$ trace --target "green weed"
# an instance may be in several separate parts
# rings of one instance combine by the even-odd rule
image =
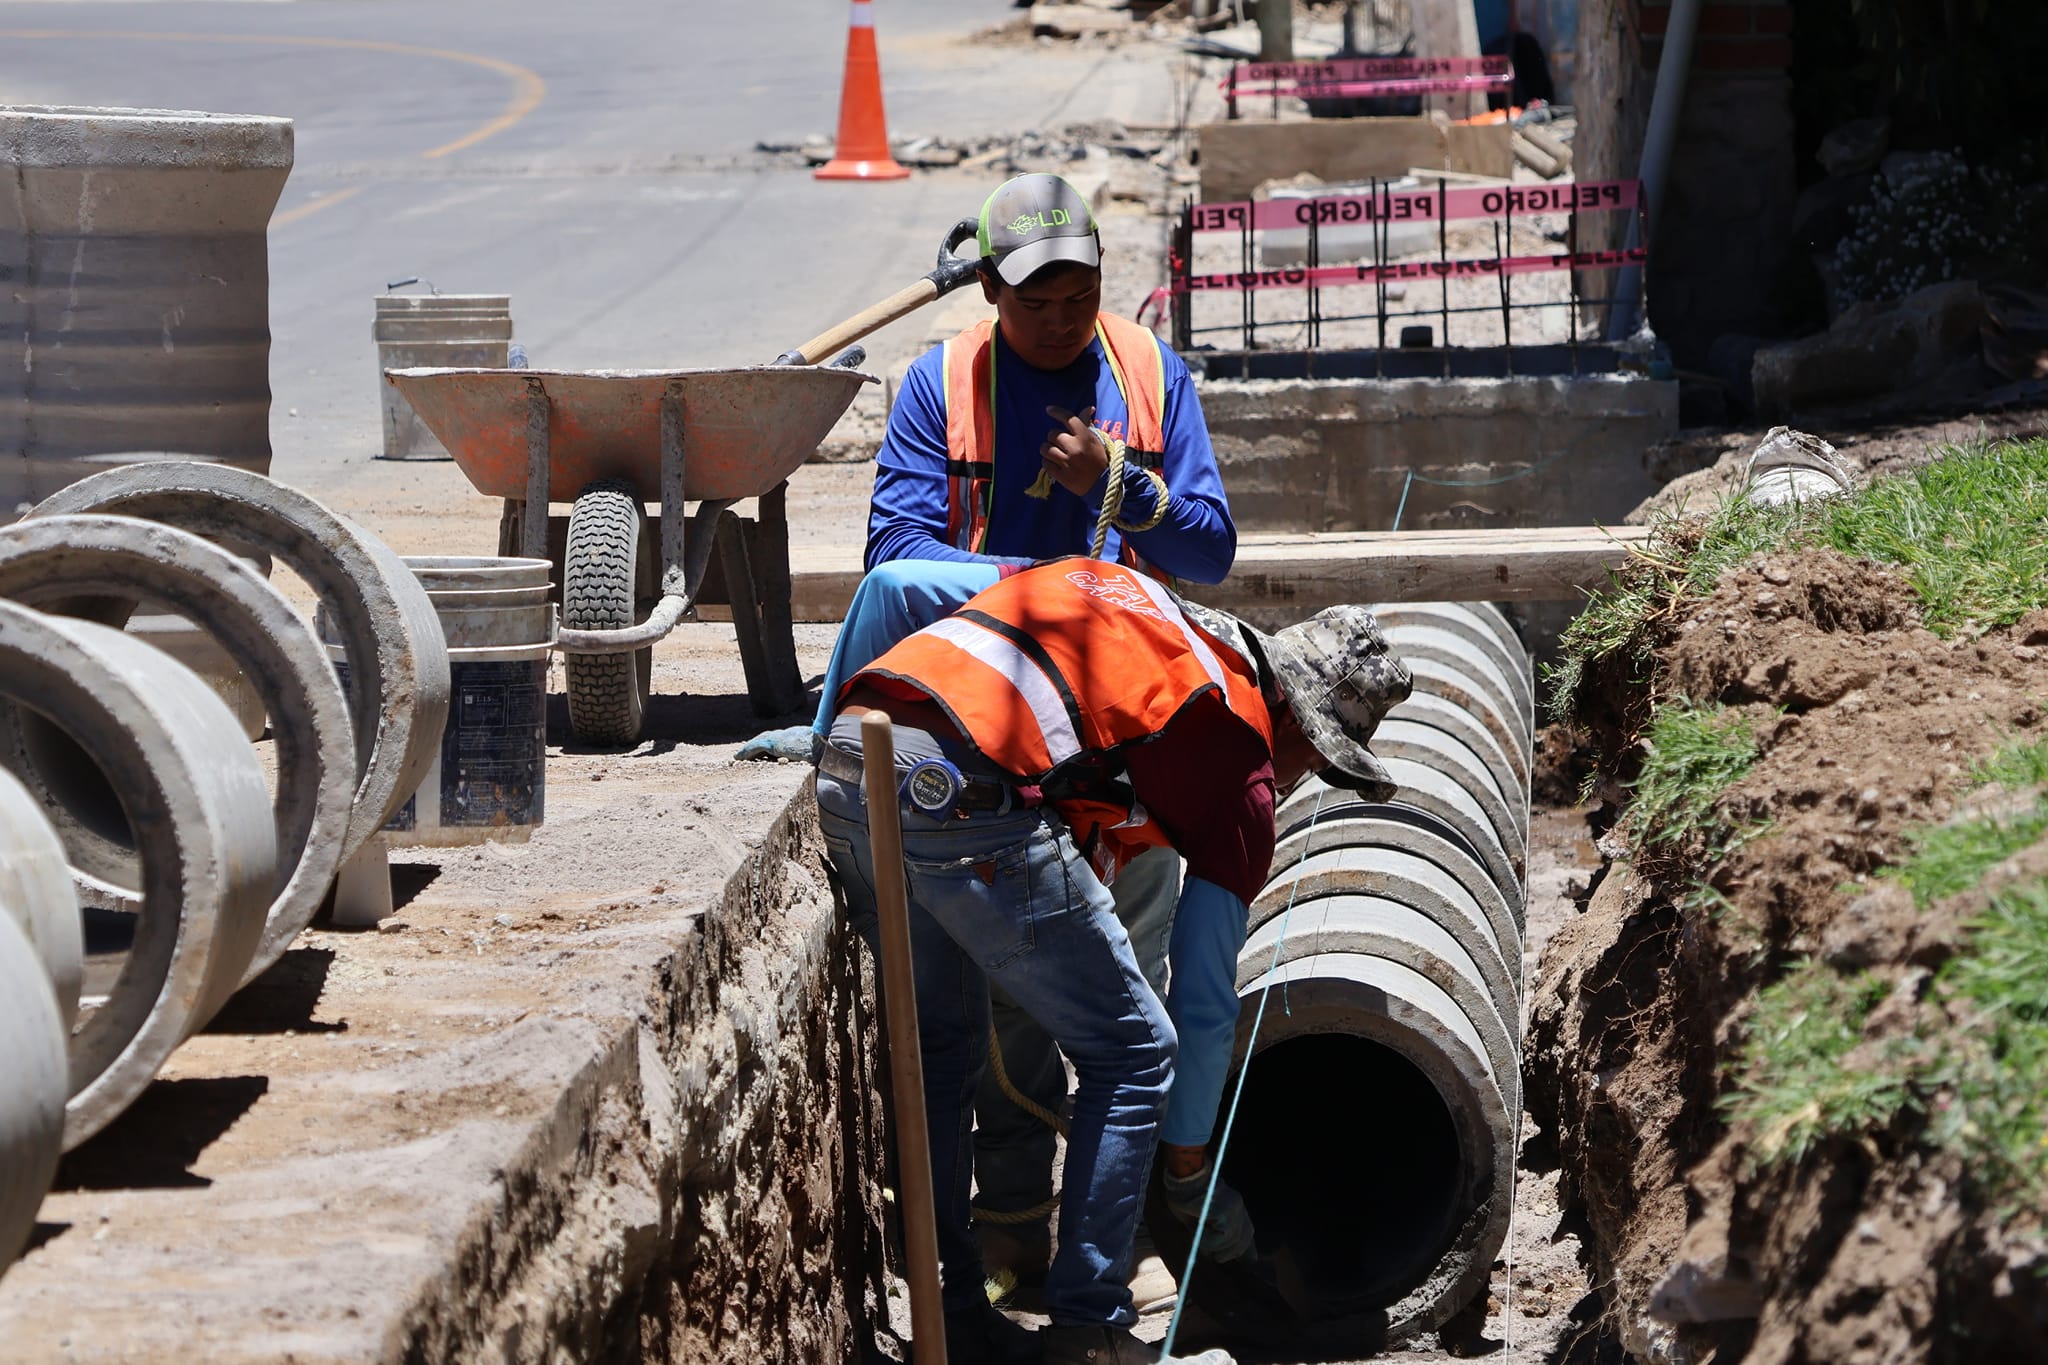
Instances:
[[[1912,1097],[1906,1076],[1895,1070],[1869,1071],[1843,1065],[1847,1054],[1861,1042],[1866,1018],[1891,989],[1885,978],[1867,972],[1847,979],[1823,964],[1806,960],[1759,993],[1736,1064],[1737,1088],[1722,1102],[1731,1119],[1753,1125],[1752,1161],[1763,1168],[1800,1160],[1821,1140],[1887,1126]]]
[[[1906,831],[1910,854],[1880,874],[1903,882],[1912,892],[1917,904],[1924,906],[1975,887],[1989,869],[2048,834],[2048,796],[2037,796],[2032,809],[2014,813],[1985,815],[1944,824],[1920,826]],[[2012,739],[1972,767],[1969,785],[2023,791],[2048,787],[2048,741],[2025,742]]]
[[[1648,682],[1655,623],[1710,593],[1721,574],[1767,551],[1821,545],[1902,570],[1919,599],[1924,623],[1941,635],[2009,624],[2032,609],[2048,605],[2048,438],[1948,450],[1941,459],[1906,474],[1879,479],[1852,498],[1764,509],[1734,498],[1702,518],[1686,518],[1681,509],[1656,521],[1646,542],[1562,634],[1560,664],[1546,673],[1551,710],[1560,717],[1570,715],[1591,666],[1625,663],[1634,681]]]
[[[1725,830],[1714,817],[1714,805],[1723,792],[1747,773],[1761,752],[1751,718],[1742,711],[1681,701],[1661,704],[1653,712],[1645,739],[1646,752],[1628,816],[1637,841],[1647,845],[1689,845],[1696,837],[1711,850],[1725,850],[1733,831]]]
[[[1946,1102],[1932,1108],[1930,1128],[1935,1141],[1963,1155],[1993,1193],[2031,1197],[2048,1185],[2048,881],[2005,888],[1991,897],[1985,911],[1969,925],[1962,950],[1940,971],[1939,982],[1953,1001],[1966,1002],[1970,1011],[1932,1053],[1940,1059],[1931,1078],[1945,1093]]]

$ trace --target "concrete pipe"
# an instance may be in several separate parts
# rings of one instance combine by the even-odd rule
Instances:
[[[108,825],[124,820],[140,856],[141,888],[137,914],[102,916],[104,959],[120,961],[118,976],[102,991],[90,994],[70,1047],[70,1097],[66,1107],[64,1146],[69,1149],[101,1129],[138,1096],[176,1046],[211,1018],[238,985],[262,938],[278,870],[270,800],[260,765],[225,705],[195,674],[116,629],[47,615],[0,600],[0,699],[34,711],[75,745],[114,807],[99,817]],[[87,957],[88,992],[96,985],[92,956]]]
[[[1457,773],[1461,783],[1482,806],[1505,847],[1526,853],[1529,810],[1519,785],[1504,785],[1490,754],[1484,755],[1460,738],[1445,731],[1389,713],[1374,733],[1372,751],[1386,757],[1404,758]]]
[[[1425,661],[1452,669],[1479,684],[1479,691],[1511,722],[1511,732],[1524,748],[1533,748],[1534,735],[1532,689],[1528,679],[1498,665],[1488,652],[1463,637],[1438,625],[1402,625],[1384,629],[1389,650],[1406,663]]]
[[[1535,685],[1532,660],[1500,610],[1488,603],[1377,603],[1371,608],[1385,629],[1412,628],[1441,631],[1459,639],[1493,664],[1504,676],[1523,707],[1523,713],[1533,727],[1536,705]]]
[[[243,560],[183,530],[126,516],[38,516],[0,531],[0,596],[40,607],[85,595],[140,601],[191,623],[249,683],[263,712],[275,717],[276,789],[273,805],[279,876],[260,944],[243,977],[248,981],[274,963],[310,922],[340,866],[356,781],[354,740],[343,690],[314,634],[285,598]],[[123,847],[121,887],[137,890],[132,847]]]
[[[1504,895],[1482,860],[1457,830],[1424,810],[1400,804],[1354,803],[1320,813],[1314,820],[1300,819],[1278,839],[1272,866],[1282,870],[1323,849],[1345,845],[1354,840],[1363,820],[1377,822],[1369,831],[1376,843],[1386,847],[1405,850],[1449,875],[1480,908],[1502,947],[1521,937],[1524,927],[1522,897]]]
[[[1255,976],[1243,990],[1238,1065],[1244,1065],[1260,994],[1271,991],[1224,1161],[1224,1177],[1245,1196],[1270,1280],[1205,1260],[1194,1276],[1190,1300],[1234,1335],[1280,1349],[1358,1355],[1443,1324],[1483,1288],[1508,1229],[1516,1122],[1502,1074],[1464,1007],[1425,973],[1385,956],[1337,951],[1297,956]],[[1187,1233],[1154,1205],[1153,1235],[1174,1265],[1185,1255]]]
[[[1522,922],[1487,876],[1471,877],[1472,859],[1426,828],[1380,814],[1381,807],[1340,807],[1319,817],[1312,829],[1288,841],[1289,862],[1275,862],[1275,872],[1251,907],[1249,926],[1255,929],[1285,914],[1288,908],[1319,897],[1364,896],[1393,900],[1420,912],[1456,938],[1475,961],[1479,981],[1505,1020],[1518,1020],[1522,979]]]
[[[0,521],[135,450],[174,449],[264,472],[269,467],[269,220],[293,163],[292,125],[286,119],[165,110],[0,106],[0,258],[10,302],[8,323],[0,331]]]
[[[1477,755],[1505,793],[1529,789],[1532,777],[1530,757],[1516,746],[1502,744],[1498,736],[1468,710],[1432,692],[1416,690],[1404,701],[1389,711],[1387,719],[1428,726],[1449,735]]]
[[[79,908],[63,844],[45,816],[41,804],[12,774],[0,769],[0,910],[12,914],[37,954],[48,978],[66,1036],[76,1020],[83,980],[83,937]]]
[[[67,1084],[64,1022],[40,956],[10,911],[16,907],[0,902],[0,1076],[6,1079],[0,1086],[0,1278],[26,1245],[62,1151]]]
[[[1478,858],[1505,899],[1519,907],[1522,893],[1522,853],[1518,844],[1512,851],[1503,845],[1493,824],[1476,797],[1461,784],[1459,776],[1430,765],[1388,755],[1380,759],[1399,789],[1394,802],[1423,810],[1457,832],[1458,840]],[[1325,814],[1343,806],[1363,804],[1354,793],[1327,788],[1313,777],[1299,785],[1280,808],[1276,819],[1282,833],[1297,827],[1320,802]]]
[[[33,516],[107,512],[160,521],[211,539],[248,546],[278,557],[310,584],[333,619],[350,661],[352,684],[348,689],[359,780],[342,852],[351,854],[375,833],[420,784],[438,754],[449,705],[448,653],[432,604],[414,576],[384,543],[296,489],[239,469],[191,463],[126,466],[84,479],[38,505]]]
[[[1473,722],[1485,728],[1507,755],[1533,754],[1533,732],[1520,722],[1490,684],[1463,668],[1419,655],[1399,654],[1413,681],[1411,700],[1417,695],[1438,697],[1467,714]]]

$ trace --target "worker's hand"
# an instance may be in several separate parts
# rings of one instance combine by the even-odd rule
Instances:
[[[1102,434],[1090,425],[1095,409],[1092,405],[1078,416],[1057,406],[1048,406],[1046,412],[1057,425],[1048,435],[1041,448],[1041,459],[1054,480],[1079,497],[1086,498],[1107,468],[1109,456]]]

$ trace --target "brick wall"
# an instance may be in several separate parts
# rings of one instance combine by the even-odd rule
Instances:
[[[1701,8],[1686,97],[1662,210],[1652,228],[1647,278],[1650,321],[1683,368],[1705,369],[1708,349],[1724,333],[1770,335],[1779,328],[1779,282],[1792,251],[1790,220],[1796,195],[1790,77],[1794,9],[1789,0],[1711,0]],[[1577,175],[1587,180],[1636,176],[1671,0],[1584,0],[1580,18],[1580,125]]]

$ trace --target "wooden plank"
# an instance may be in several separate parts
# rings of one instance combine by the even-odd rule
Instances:
[[[1607,583],[1607,575],[1647,534],[1646,528],[1625,526],[1480,529],[1386,533],[1287,534],[1242,537],[1233,571],[1222,585],[1189,587],[1189,596],[1235,613],[1262,628],[1274,628],[1340,602],[1463,600],[1468,601],[1576,600]],[[801,621],[841,621],[862,575],[859,547],[810,545],[791,547],[793,613]]]

